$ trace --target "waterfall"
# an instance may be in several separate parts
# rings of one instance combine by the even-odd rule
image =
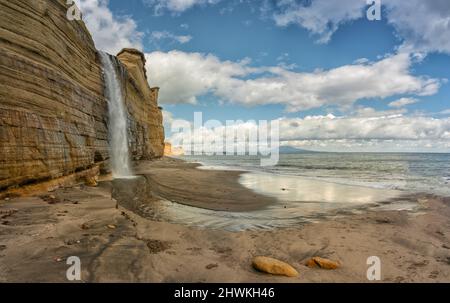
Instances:
[[[117,73],[118,69],[118,64],[114,57],[100,51],[100,56],[103,66],[106,89],[106,96],[108,100],[108,115],[109,119],[108,126],[109,139],[110,159],[110,164],[114,179],[115,178],[125,178],[132,177],[129,154],[127,122],[127,114],[123,98],[121,86]]]

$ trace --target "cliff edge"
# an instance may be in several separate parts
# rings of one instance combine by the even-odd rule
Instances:
[[[157,157],[162,157],[164,152],[164,133],[162,112],[157,103],[159,88],[150,88],[147,79],[147,72],[145,68],[146,60],[143,53],[135,49],[125,48],[116,56],[125,68],[126,72],[122,74],[123,80],[122,82],[126,84],[124,92],[129,114],[132,119],[129,119],[129,127],[130,137],[133,142],[131,144],[131,152],[135,160],[144,159],[149,159]]]
[[[32,1],[10,0],[0,0],[0,190],[57,178],[85,171],[98,171],[101,165],[107,170],[109,156],[108,147],[107,112],[102,67],[91,36],[82,21],[70,21],[65,17],[68,7],[65,0],[36,0]],[[157,89],[151,89],[146,82],[145,57],[136,50],[124,50],[118,57],[123,64],[122,83],[128,112],[130,147],[133,159],[149,159],[162,156],[164,147],[164,135],[161,112],[157,105]]]

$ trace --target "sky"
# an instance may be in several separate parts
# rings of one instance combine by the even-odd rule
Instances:
[[[161,0],[77,0],[85,21],[98,49],[115,54],[125,47],[135,47],[146,54],[149,85],[160,87],[159,103],[164,109],[166,135],[169,141],[175,136],[171,129],[171,121],[178,120],[193,121],[194,112],[203,112],[203,120],[242,120],[242,127],[248,126],[251,120],[279,120],[281,144],[304,149],[329,151],[450,152],[450,10],[450,0],[381,0],[381,20],[368,20],[367,11],[377,7],[372,1],[360,0]],[[215,135],[212,128],[209,135]]]

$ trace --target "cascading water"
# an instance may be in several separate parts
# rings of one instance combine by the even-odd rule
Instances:
[[[128,178],[132,177],[129,154],[127,124],[127,115],[124,104],[121,86],[117,73],[117,62],[108,54],[100,52],[100,56],[103,66],[105,78],[106,92],[106,96],[108,100],[108,111],[109,117],[108,130],[109,134],[110,164],[114,179],[115,178]]]

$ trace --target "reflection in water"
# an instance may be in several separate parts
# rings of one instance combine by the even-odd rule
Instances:
[[[391,199],[399,195],[398,191],[374,189],[366,187],[358,186],[341,185],[336,183],[319,181],[310,179],[293,176],[288,176],[260,173],[250,173],[242,175],[240,180],[241,184],[259,193],[275,197],[281,201],[302,202],[336,203],[353,204],[357,204],[374,203]]]
[[[259,173],[247,173],[242,175],[240,180],[243,185],[259,193],[272,196],[277,198],[277,202],[261,210],[246,212],[237,212],[215,211],[197,208],[167,201],[162,201],[158,204],[144,204],[140,206],[140,212],[147,216],[157,219],[171,222],[206,228],[219,229],[234,231],[277,228],[278,227],[294,227],[302,223],[314,221],[321,217],[328,215],[335,215],[337,211],[352,211],[373,206],[377,206],[377,202],[385,202],[396,198],[394,209],[397,204],[404,210],[405,201],[398,201],[401,192],[392,190],[384,190],[338,184],[318,181],[292,176],[284,176]]]

